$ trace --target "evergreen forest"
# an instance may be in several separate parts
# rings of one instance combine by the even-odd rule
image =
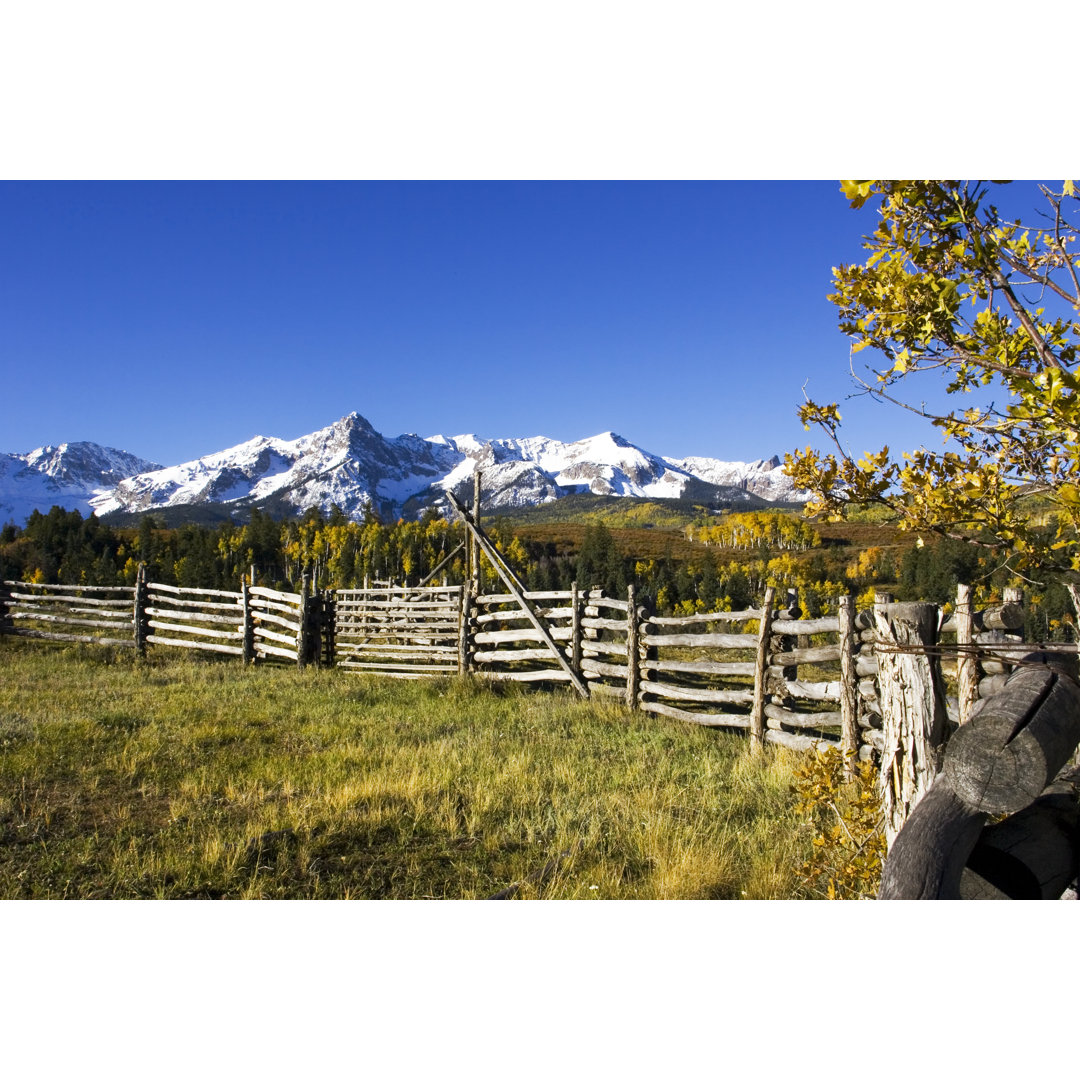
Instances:
[[[870,605],[875,590],[891,591],[897,599],[952,603],[958,581],[972,584],[979,607],[999,600],[1002,587],[1019,582],[991,564],[979,546],[960,540],[920,540],[879,521],[823,524],[791,512],[756,511],[705,517],[687,527],[608,528],[602,521],[525,525],[493,518],[483,524],[498,549],[531,591],[568,589],[573,582],[622,598],[633,583],[637,599],[658,614],[680,615],[744,609],[758,603],[766,585],[796,592],[803,614],[812,617],[834,611],[840,595],[856,594],[859,606]],[[432,583],[460,584],[467,575],[464,527],[430,512],[417,521],[384,522],[374,515],[355,522],[334,507],[327,515],[311,509],[298,519],[278,520],[255,509],[246,523],[186,524],[167,529],[149,513],[134,528],[114,525],[55,506],[46,515],[35,511],[23,526],[9,524],[0,529],[0,579],[44,583],[102,585],[134,583],[139,564],[145,562],[149,579],[176,586],[233,589],[253,571],[256,583],[295,592],[305,572],[320,589],[345,589],[386,582],[417,584],[443,563]],[[1030,640],[1073,640],[1074,615],[1063,581],[1024,582]],[[493,570],[482,560],[482,587],[502,591]]]

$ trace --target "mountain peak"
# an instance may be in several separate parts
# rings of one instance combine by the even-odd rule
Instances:
[[[449,513],[446,491],[463,490],[478,467],[483,472],[483,501],[490,509],[534,505],[579,492],[616,496],[702,499],[756,505],[754,495],[768,499],[798,499],[777,458],[749,463],[702,458],[671,459],[643,450],[612,430],[569,443],[542,436],[513,439],[486,439],[473,435],[420,437],[414,434],[384,437],[360,414],[353,410],[319,431],[289,441],[266,436],[166,469],[119,451],[89,443],[65,443],[58,447],[42,447],[28,455],[0,455],[0,519],[25,518],[30,509],[58,504],[102,513],[143,511],[180,505],[214,504],[237,511],[256,506],[277,516],[298,516],[313,506],[327,512],[333,503],[355,518],[372,506],[385,517],[416,516],[429,506]]]

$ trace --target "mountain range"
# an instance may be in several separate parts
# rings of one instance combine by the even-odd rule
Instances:
[[[355,519],[371,507],[386,519],[417,517],[427,507],[447,512],[446,491],[470,497],[474,470],[481,469],[485,511],[533,506],[576,493],[689,500],[708,504],[758,506],[777,501],[802,501],[805,497],[783,473],[778,457],[746,463],[699,457],[666,458],[641,449],[611,431],[568,444],[544,437],[484,440],[473,435],[420,437],[410,434],[386,439],[355,411],[327,427],[290,441],[260,435],[231,448],[167,468],[117,450],[86,442],[44,447],[27,454],[0,455],[0,521],[23,521],[35,508],[45,513],[53,504],[105,516],[179,507],[218,509],[222,516],[256,507],[277,516],[297,516],[313,506],[327,512],[333,503]]]

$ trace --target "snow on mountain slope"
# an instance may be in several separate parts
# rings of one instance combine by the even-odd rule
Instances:
[[[25,521],[35,509],[46,514],[54,504],[86,514],[91,511],[91,499],[110,490],[123,478],[160,467],[124,451],[87,442],[74,442],[42,447],[25,454],[0,454],[0,523]]]
[[[689,457],[681,459],[663,459],[674,467],[715,485],[740,487],[770,501],[806,501],[808,494],[796,489],[791,479],[784,474],[779,457],[775,456],[770,459],[746,463],[721,461],[717,459],[702,457]]]
[[[645,497],[747,499],[750,492],[768,499],[798,499],[777,458],[747,464],[706,458],[667,459],[637,447],[611,431],[570,443],[544,437],[484,440],[473,435],[385,438],[355,411],[323,429],[290,441],[260,435],[229,449],[171,467],[155,466],[119,452],[84,443],[0,459],[0,513],[21,521],[35,505],[46,510],[55,502],[104,514],[208,503],[239,509],[257,505],[278,514],[297,515],[314,506],[325,512],[334,504],[356,519],[370,506],[386,518],[413,517],[429,506],[447,512],[446,491],[470,497],[474,470],[483,469],[484,505],[490,509],[523,507],[548,502],[573,493]]]

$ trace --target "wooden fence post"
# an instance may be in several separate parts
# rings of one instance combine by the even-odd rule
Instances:
[[[962,725],[968,722],[978,696],[979,675],[977,658],[974,649],[975,641],[974,614],[972,604],[972,590],[970,584],[958,583],[955,615],[957,646],[958,723]]]
[[[470,555],[472,579],[474,584],[474,595],[479,595],[481,582],[480,547],[477,537],[470,535]],[[479,527],[480,521],[481,495],[481,472],[478,468],[473,475],[474,486],[472,511],[474,523]]]
[[[764,594],[755,661],[754,690],[750,727],[751,749],[753,753],[761,753],[764,743],[765,721],[764,709],[771,629],[775,591],[774,586],[767,586]]]
[[[321,614],[321,637],[324,662],[327,667],[334,667],[336,660],[336,597],[334,589],[324,590],[322,595]]]
[[[880,785],[885,813],[886,842],[891,846],[912,809],[929,789],[939,769],[939,751],[946,733],[945,693],[938,659],[931,653],[937,642],[938,605],[926,603],[876,604],[874,611],[878,641],[877,646],[879,699],[882,707],[884,745],[881,757]]]
[[[255,658],[254,641],[254,622],[248,582],[241,580],[242,631],[242,661],[244,665],[252,664]]]
[[[473,597],[471,580],[466,580],[462,587],[460,600],[458,658],[458,672],[461,677],[465,675],[471,670],[471,635],[470,630],[472,615]]]
[[[580,675],[582,656],[582,627],[581,623],[582,613],[582,602],[577,583],[575,580],[571,586],[571,653],[570,662],[575,671]]]
[[[854,777],[859,745],[858,710],[858,694],[856,668],[856,656],[857,640],[855,630],[855,619],[854,596],[840,596],[838,614],[841,676],[840,680],[841,744],[845,770],[848,777]]]
[[[306,666],[309,634],[310,608],[310,573],[304,572],[302,576],[302,580],[300,597],[299,624],[296,641],[297,661],[298,668],[302,669]]]
[[[639,635],[638,630],[638,618],[636,606],[634,584],[629,584],[628,589],[628,603],[626,636],[627,658],[627,666],[626,705],[629,710],[636,709],[640,674],[640,662],[638,652]]]
[[[146,655],[147,643],[146,639],[149,631],[148,618],[146,610],[148,593],[147,588],[145,563],[140,563],[138,567],[135,586],[133,609],[133,632],[136,651],[141,657]]]

